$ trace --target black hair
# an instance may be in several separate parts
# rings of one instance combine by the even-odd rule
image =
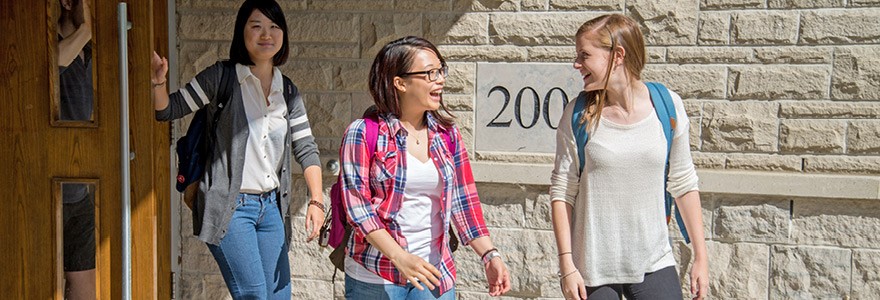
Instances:
[[[246,65],[254,65],[244,42],[244,29],[248,19],[254,10],[258,10],[269,19],[281,28],[283,33],[281,49],[273,57],[273,65],[278,66],[285,63],[289,55],[288,30],[285,17],[281,8],[277,2],[273,0],[247,0],[241,6],[237,14],[235,23],[233,39],[231,44],[229,53],[231,62]]]

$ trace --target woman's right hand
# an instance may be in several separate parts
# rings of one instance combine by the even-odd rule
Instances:
[[[166,58],[160,56],[154,51],[152,56],[151,63],[151,80],[152,84],[161,84],[165,83],[168,70],[168,62]]]
[[[434,290],[440,283],[439,278],[441,275],[440,271],[435,267],[420,257],[406,252],[404,252],[397,257],[390,259],[400,273],[414,286],[420,290],[425,290],[419,283],[425,284],[430,290]]]
[[[587,294],[583,278],[578,270],[573,270],[575,271],[570,271],[560,279],[560,283],[564,297],[565,299],[570,300],[580,299],[585,300],[587,299]]]

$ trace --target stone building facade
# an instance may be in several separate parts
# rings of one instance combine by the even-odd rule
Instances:
[[[469,148],[473,149],[476,65],[483,62],[571,62],[574,56],[573,35],[580,23],[604,13],[623,13],[639,21],[647,38],[649,61],[644,78],[664,82],[684,98],[690,121],[691,148],[701,179],[704,221],[710,257],[711,297],[718,299],[784,299],[832,298],[871,299],[880,296],[880,105],[880,0],[311,0],[280,0],[287,16],[292,51],[289,62],[281,68],[301,89],[324,162],[335,159],[345,127],[371,103],[367,88],[367,73],[376,51],[387,42],[405,35],[420,35],[436,43],[451,65],[444,98],[459,119]],[[549,214],[549,174],[553,157],[549,154],[519,155],[471,150],[478,187],[495,244],[503,251],[512,276],[513,288],[503,299],[561,299],[556,273],[556,252]],[[184,84],[199,70],[227,56],[238,0],[177,0],[177,73]],[[330,250],[304,243],[305,184],[300,176],[294,176],[298,197],[292,206],[295,232],[290,252],[294,299],[343,298],[342,273],[332,283],[333,269],[326,257]],[[228,296],[221,276],[207,248],[191,235],[188,209],[181,208],[180,242],[181,264],[175,295],[184,299],[219,299]],[[460,299],[488,299],[480,260],[467,247],[455,253],[460,269],[457,290]],[[683,282],[687,282],[690,252],[679,238],[673,240]],[[336,178],[327,171],[323,180],[328,187]]]

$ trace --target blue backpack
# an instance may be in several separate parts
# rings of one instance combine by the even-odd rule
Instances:
[[[677,117],[673,102],[670,94],[667,88],[660,83],[650,82],[646,82],[647,87],[649,88],[651,100],[658,118],[660,120],[667,143],[667,149],[665,175],[664,181],[665,201],[665,210],[667,223],[671,220],[674,198],[666,191],[666,185],[668,180],[669,164],[669,155],[671,148]],[[575,138],[577,147],[579,163],[579,176],[582,174],[585,163],[585,156],[584,149],[588,139],[587,127],[589,122],[578,124],[583,115],[586,102],[586,92],[583,92],[577,97],[572,118],[572,128]],[[690,243],[689,236],[680,213],[677,206],[675,208],[675,214],[676,220],[686,243]]]

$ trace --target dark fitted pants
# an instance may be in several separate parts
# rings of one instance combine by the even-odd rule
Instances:
[[[674,266],[671,266],[654,272],[645,274],[644,281],[640,283],[630,284],[612,284],[595,287],[587,287],[588,300],[621,300],[621,296],[625,296],[627,300],[655,299],[660,300],[679,300],[683,299],[683,295],[681,291],[681,284]]]

